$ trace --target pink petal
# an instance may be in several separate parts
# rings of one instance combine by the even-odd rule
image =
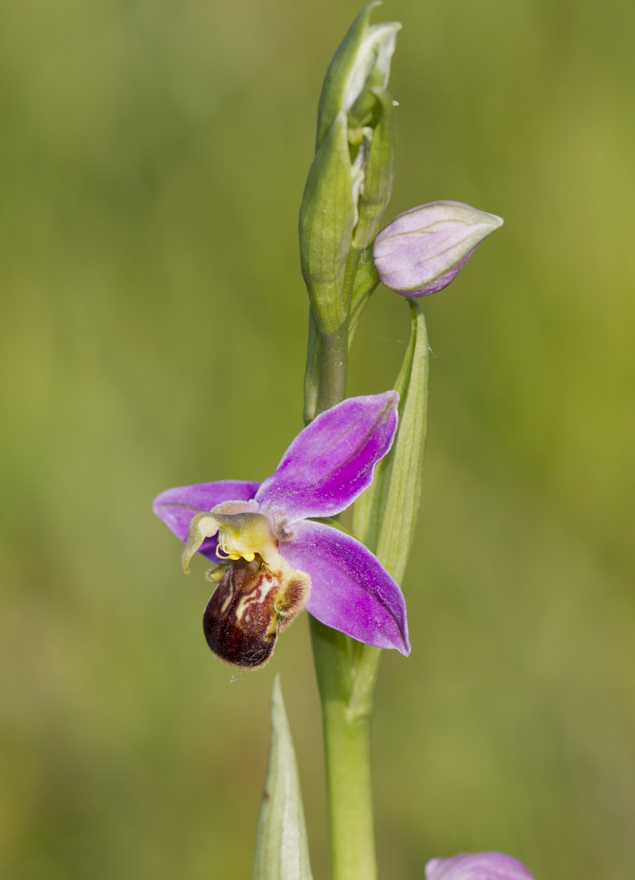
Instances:
[[[375,465],[390,450],[397,427],[397,409],[399,397],[393,390],[378,395],[349,398],[319,416],[296,437],[287,450],[274,474],[264,481],[255,496],[262,512],[284,516],[292,522],[310,517],[326,517],[334,515],[345,509],[371,484]]]
[[[474,854],[465,853],[446,859],[435,858],[428,862],[425,872],[425,880],[534,880],[533,875],[525,866],[510,856],[495,852],[486,852]]]
[[[292,536],[280,544],[280,552],[293,568],[311,576],[311,592],[306,608],[321,622],[367,644],[382,648],[395,648],[407,656],[410,651],[407,630],[406,608],[403,595],[399,587],[369,550],[354,538],[330,526],[318,522],[304,521],[292,525]]]

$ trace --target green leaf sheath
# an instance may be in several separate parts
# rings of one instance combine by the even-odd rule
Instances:
[[[401,395],[399,412],[400,424],[396,440],[385,468],[390,471],[389,480],[376,554],[384,566],[398,583],[402,583],[415,531],[421,499],[424,450],[427,426],[427,402],[429,363],[429,346],[424,315],[416,302],[408,301],[412,319],[411,343],[395,388]]]
[[[400,420],[397,434],[390,452],[376,467],[373,484],[354,504],[354,535],[372,550],[398,583],[402,583],[420,503],[427,406],[427,390],[429,350],[424,316],[417,304],[409,301],[411,312],[411,333],[409,345],[395,387],[400,395]],[[369,725],[381,658],[380,649],[354,642],[346,703],[347,714],[363,729]]]
[[[399,584],[403,579],[410,547],[412,543],[420,501],[427,414],[427,390],[429,363],[429,349],[424,315],[417,303],[409,300],[408,304],[411,311],[411,336],[402,367],[395,386],[400,395],[398,432],[390,452],[376,467],[374,480],[371,486],[354,504],[354,535],[372,550]]]
[[[271,701],[271,715],[272,725],[269,761],[258,821],[252,880],[312,880],[305,823],[296,758],[280,685],[280,676],[276,675],[273,685]]]

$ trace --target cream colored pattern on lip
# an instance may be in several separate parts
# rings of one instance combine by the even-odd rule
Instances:
[[[240,599],[235,611],[235,616],[238,621],[242,620],[243,616],[252,604],[259,603],[264,603],[269,594],[279,586],[275,580],[267,579],[270,583],[266,588],[263,582],[265,578],[262,576],[259,585],[247,595]]]
[[[221,613],[225,613],[231,602],[234,596],[234,590],[233,585],[230,588],[229,593],[223,604],[221,608]]]

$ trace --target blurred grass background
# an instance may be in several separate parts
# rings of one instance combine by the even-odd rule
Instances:
[[[327,875],[320,729],[305,618],[282,637],[272,664],[257,674],[234,675],[210,656],[199,622],[208,594],[203,561],[188,580],[179,571],[180,544],[150,513],[150,499],[165,487],[221,478],[263,479],[300,427],[307,303],[299,270],[296,224],[302,189],[312,156],[316,107],[324,71],[360,3],[233,0],[6,0],[0,7],[1,498],[0,699],[0,875],[3,880],[194,880],[248,877],[269,736],[268,703],[272,675],[280,670],[301,768],[316,880]],[[635,6],[627,0],[388,0],[375,18],[403,21],[391,82],[398,109],[398,179],[388,215],[434,198],[458,199],[503,216],[507,224],[483,246],[451,289],[423,301],[434,353],[423,517],[406,584],[413,649],[410,660],[388,655],[379,687],[374,756],[380,875],[391,880],[421,879],[427,858],[495,848],[524,860],[541,880],[627,880],[635,870],[635,506],[635,271],[633,267]],[[376,393],[393,384],[405,346],[409,322],[403,301],[383,289],[375,295],[358,334],[351,367],[350,393]]]

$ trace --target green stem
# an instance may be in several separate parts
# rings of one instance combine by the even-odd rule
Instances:
[[[319,334],[319,388],[317,398],[317,414],[330,408],[343,400],[346,393],[346,387],[348,352],[348,319],[337,330],[330,334]]]
[[[311,618],[311,630],[315,667],[322,707],[327,779],[331,880],[377,880],[375,853],[370,764],[370,737],[375,688],[381,651],[363,644]],[[307,421],[340,402],[345,397],[348,351],[348,321],[330,335],[319,333],[316,322],[311,321],[305,388],[305,417]]]
[[[320,377],[320,332],[312,309],[309,309],[309,322],[307,355],[304,384],[304,421],[307,426],[316,415],[317,411]]]
[[[318,684],[322,705],[326,760],[331,880],[373,880],[377,877],[375,856],[370,761],[370,740],[374,693],[380,651],[361,644],[311,618],[311,634]],[[370,664],[356,663],[362,654],[367,654]]]

